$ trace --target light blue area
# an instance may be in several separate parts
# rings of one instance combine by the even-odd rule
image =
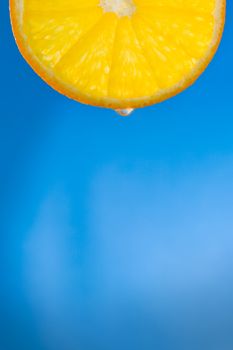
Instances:
[[[121,118],[111,111],[81,105],[58,94],[41,81],[32,71],[19,54],[12,37],[9,21],[7,2],[0,2],[0,60],[1,64],[0,129],[0,350],[125,350],[233,350],[233,123],[232,92],[233,70],[232,24],[233,4],[228,0],[228,18],[222,43],[216,57],[196,84],[180,95],[164,103],[136,111],[130,118]]]

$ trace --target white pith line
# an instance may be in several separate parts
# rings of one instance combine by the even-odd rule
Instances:
[[[136,8],[133,2],[133,0],[100,0],[100,5],[104,11],[105,12],[112,12],[119,16],[119,17],[128,16],[133,16],[131,15],[135,12]]]

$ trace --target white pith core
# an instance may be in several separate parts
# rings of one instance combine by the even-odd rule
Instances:
[[[100,6],[103,8],[104,12],[112,12],[114,13],[120,17],[125,16],[130,16],[135,12],[136,8],[133,2],[133,0],[100,0]]]

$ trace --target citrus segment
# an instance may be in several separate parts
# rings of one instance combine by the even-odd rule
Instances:
[[[188,86],[200,75],[212,58],[220,41],[224,23],[225,7],[225,0],[66,0],[10,0],[12,24],[17,43],[23,55],[41,77],[57,90],[72,98],[85,103],[118,109],[140,107],[158,102],[174,95]]]
[[[152,68],[144,53],[133,28],[131,19],[128,17],[121,17],[119,21],[116,34],[115,43],[111,68],[109,86],[109,94],[112,98],[121,99],[127,98],[128,99],[144,97],[144,95],[149,96],[156,93],[158,89],[157,83],[154,76]]]
[[[102,14],[100,9],[96,9],[86,10],[82,9],[76,13],[70,14],[55,12],[53,14],[33,12],[26,12],[25,15],[28,15],[28,20],[24,21],[23,28],[25,34],[30,33],[27,37],[30,48],[42,64],[46,65],[50,68],[54,67],[63,56],[76,44],[78,40],[88,32],[100,18]]]
[[[75,89],[83,91],[86,95],[93,94],[96,96],[103,97],[108,95],[108,91],[109,75],[112,58],[112,52],[114,44],[116,27],[117,25],[117,16],[111,13],[105,13],[92,29],[80,38],[76,43],[62,58],[55,67],[55,73],[60,79],[68,84],[72,85]]]

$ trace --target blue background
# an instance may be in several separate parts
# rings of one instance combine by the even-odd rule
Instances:
[[[222,43],[216,57],[196,84],[180,95],[161,104],[135,111],[131,117],[123,118],[110,111],[82,105],[68,99],[52,90],[30,69],[17,50],[10,28],[7,0],[0,2],[0,213],[0,350],[113,350],[117,349],[144,350],[233,350],[233,110],[232,106],[233,56],[233,3],[228,1],[228,17]]]

